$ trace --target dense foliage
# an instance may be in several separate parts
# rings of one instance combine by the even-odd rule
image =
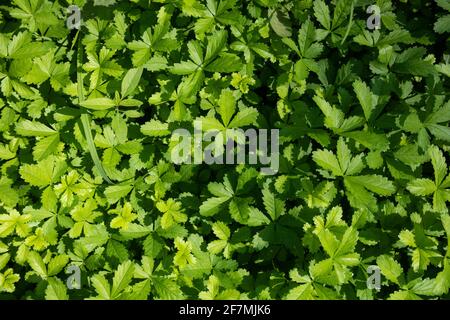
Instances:
[[[450,57],[449,53],[450,1],[390,0],[102,0],[1,0],[0,11],[0,297],[4,299],[420,299],[449,298],[450,279],[450,127]],[[169,157],[174,144],[170,133],[179,128],[192,130],[195,119],[216,130],[255,128],[280,129],[280,168],[275,175],[260,174],[260,165],[176,164]],[[78,5],[83,20],[81,30],[67,28],[69,5]],[[368,266],[377,266],[381,272],[381,290],[367,288]],[[381,12],[380,29],[367,27],[372,14],[366,11],[370,5],[377,5]],[[81,288],[77,288],[77,267],[80,271]]]

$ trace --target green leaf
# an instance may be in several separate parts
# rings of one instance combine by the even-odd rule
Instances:
[[[263,200],[264,206],[269,215],[272,219],[272,221],[274,221],[278,219],[284,212],[285,211],[284,204],[282,200],[276,198],[274,194],[270,191],[267,185],[266,185],[264,189],[262,190],[263,196]]]
[[[269,218],[256,208],[250,207],[249,213],[249,217],[247,223],[250,226],[256,227],[259,226],[271,224]]]
[[[108,98],[92,98],[94,99],[89,99],[81,102],[80,105],[88,109],[100,111],[110,109],[116,106],[116,103],[112,100]]]
[[[313,152],[313,160],[321,167],[332,172],[335,176],[342,176],[343,174],[342,170],[336,157],[331,151],[325,150],[319,150]]]
[[[314,300],[315,296],[314,293],[314,289],[312,285],[310,284],[304,284],[296,287],[290,290],[286,297],[287,300]]]
[[[353,0],[337,0],[336,5],[334,12],[332,23],[333,28],[337,28],[338,27],[343,23],[350,12],[350,9],[354,2]]]
[[[2,270],[6,265],[10,259],[11,255],[7,253],[4,253],[0,254],[0,270]]]
[[[292,34],[292,28],[290,20],[289,15],[287,12],[278,10],[270,9],[269,9],[268,13],[270,21],[270,24],[273,30],[278,36],[283,37],[290,37]]]
[[[353,131],[351,132],[346,132],[342,133],[343,136],[351,138],[360,143],[364,146],[372,150],[377,150],[384,151],[389,148],[389,141],[385,135],[371,132],[363,131]]]
[[[427,117],[425,122],[428,123],[441,123],[450,121],[450,101],[447,102],[447,103],[440,108],[435,112],[434,112]]]
[[[211,198],[204,201],[200,207],[200,214],[204,216],[210,216],[214,215],[218,213],[221,207],[221,205],[228,201],[230,199],[227,197],[220,197],[216,198]]]
[[[141,238],[146,236],[151,233],[152,229],[147,226],[143,226],[138,224],[132,223],[130,223],[127,229],[121,229],[120,232],[121,236],[126,240]]]
[[[308,18],[302,25],[299,32],[298,39],[299,46],[301,54],[303,58],[308,58],[313,59],[318,57],[324,47],[320,44],[313,44],[316,37],[315,33],[315,29],[313,24]]]
[[[429,179],[426,179],[422,178],[420,179],[416,179],[408,183],[407,190],[416,195],[423,196],[425,196],[431,194],[436,191],[436,186],[434,182]]]
[[[204,55],[202,46],[201,45],[198,41],[190,41],[187,45],[190,57],[196,66],[198,66],[202,65],[203,61],[203,55]],[[221,45],[220,41],[223,41],[223,37],[227,35],[223,32],[211,38],[210,39],[211,44],[207,43],[210,47],[210,53],[213,48],[213,45],[216,49]]]
[[[181,289],[177,283],[173,280],[167,278],[157,277],[153,279],[153,284],[159,299],[166,300],[183,299],[184,295]]]
[[[180,63],[175,63],[170,69],[170,70],[173,74],[180,75],[188,75],[193,73],[199,69],[199,65],[196,64],[190,61],[184,61]]]
[[[144,240],[143,245],[144,251],[146,256],[152,257],[155,258],[157,257],[162,248],[162,244],[151,234]]]
[[[410,43],[412,42],[412,38],[410,34],[407,30],[402,29],[398,29],[391,31],[389,34],[385,35],[382,39],[377,42],[377,47],[382,48],[383,46],[390,45],[398,43]]]
[[[16,132],[21,135],[26,136],[51,136],[56,134],[58,132],[53,129],[41,123],[34,121],[25,120],[18,123],[17,122],[16,128]]]
[[[230,90],[223,90],[218,101],[219,109],[219,113],[225,126],[227,126],[229,123],[231,119],[234,114],[235,110],[236,99],[235,99],[232,91]]]
[[[393,183],[386,178],[382,176],[376,175],[363,175],[365,176],[350,177],[353,181],[362,185],[367,189],[371,191],[380,195],[387,196],[391,195],[396,192],[396,188]]]
[[[31,268],[40,276],[45,279],[47,276],[47,270],[44,262],[40,255],[36,252],[33,251],[28,254],[27,261]]]
[[[19,171],[21,178],[31,185],[41,187],[49,185],[56,181],[64,174],[67,165],[64,162],[53,157],[49,157],[34,165],[26,164],[21,166]]]
[[[450,286],[450,266],[448,262],[445,262],[443,270],[438,273],[434,281],[434,294],[440,295],[448,293]]]
[[[230,236],[230,229],[222,222],[217,222],[213,225],[212,229],[214,233],[219,239],[224,240],[228,240]]]
[[[443,0],[436,0],[436,4],[444,9],[448,11],[450,11],[450,3],[447,2],[449,1]]]
[[[431,146],[429,150],[430,155],[433,168],[434,169],[435,181],[436,186],[440,185],[444,179],[447,173],[447,167],[445,159],[442,153],[438,147],[436,146]]]
[[[145,123],[141,128],[141,132],[146,135],[153,137],[157,137],[169,135],[170,134],[169,127],[167,123],[163,123],[157,120],[152,119],[148,122]]]
[[[349,253],[353,253],[358,240],[358,233],[356,229],[352,228],[348,228],[345,232],[340,242],[339,246],[335,252],[334,255],[337,257],[341,257],[340,263],[348,265],[353,265],[349,263],[354,257],[348,256],[343,256]],[[358,257],[357,259],[359,263],[359,261]]]
[[[378,266],[379,267],[381,272],[388,280],[397,284],[401,284],[401,277],[403,274],[403,270],[399,263],[392,258],[391,256],[387,255],[382,255],[378,257],[376,261]]]
[[[450,14],[440,17],[435,23],[434,26],[434,31],[438,33],[441,33],[450,32]]]
[[[317,19],[320,23],[326,30],[330,30],[331,26],[331,19],[329,9],[325,2],[321,0],[317,0],[319,1],[314,1],[314,14]]]
[[[120,242],[113,240],[109,240],[107,246],[106,251],[108,256],[118,258],[120,262],[123,262],[129,258],[128,252],[126,246]]]
[[[450,141],[450,128],[442,125],[434,124],[429,124],[428,123],[427,128],[436,138],[446,141]]]
[[[117,202],[121,199],[123,198],[130,193],[133,188],[133,186],[129,185],[115,185],[113,186],[108,186],[105,190],[105,195],[109,203],[113,204]]]
[[[224,47],[227,41],[227,34],[226,30],[221,30],[219,31],[214,33],[212,36],[208,37],[208,44],[206,49],[206,53],[204,61],[207,63],[211,61],[215,58]],[[200,57],[202,57],[196,54],[193,58],[197,61],[201,61]]]
[[[95,274],[95,275],[91,277],[91,282],[96,291],[98,295],[98,299],[109,300],[111,299],[110,286],[108,282],[104,276],[99,274]]]
[[[184,267],[188,264],[195,262],[195,258],[192,254],[192,244],[187,241],[185,241],[179,238],[176,238],[174,243],[176,248],[177,248],[177,252],[174,257],[174,264],[180,268]]]
[[[166,201],[160,201],[156,203],[156,207],[157,207],[159,211],[163,213],[161,220],[161,226],[163,229],[167,229],[177,223],[183,223],[187,221],[187,217],[181,209],[181,203],[173,200],[172,197]]]
[[[121,88],[121,93],[122,99],[132,94],[136,89],[138,85],[141,78],[143,72],[143,68],[141,67],[139,68],[134,68],[129,70],[125,75],[122,81]]]
[[[376,105],[376,96],[372,94],[369,87],[363,82],[359,80],[353,83],[353,87],[361,106],[362,106],[366,120],[369,120],[372,114],[373,109]]]
[[[254,124],[258,116],[258,111],[254,108],[247,108],[243,110],[242,110],[237,113],[227,127],[232,128],[239,128]]]
[[[66,266],[69,261],[69,257],[65,255],[59,255],[52,259],[48,265],[48,275],[50,276],[54,276],[61,272],[65,266]]]
[[[42,139],[37,142],[33,149],[33,156],[36,161],[40,161],[44,159],[48,156],[55,153],[56,152],[60,142],[60,135],[56,133],[56,134],[46,137]]]
[[[67,293],[67,289],[65,284],[60,280],[57,278],[49,278],[48,281],[48,285],[45,292],[45,299],[48,300],[69,300],[69,297]]]
[[[113,283],[111,291],[111,297],[114,299],[118,298],[121,293],[130,283],[133,277],[135,267],[134,263],[130,261],[126,261],[118,266],[117,270],[115,271],[113,279]]]
[[[241,70],[242,66],[241,58],[238,56],[234,54],[230,53],[221,53],[215,60],[207,65],[204,69],[205,70],[211,72],[220,72],[227,73],[236,72]]]

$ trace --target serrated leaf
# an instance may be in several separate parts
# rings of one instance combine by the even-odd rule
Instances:
[[[39,254],[39,253],[33,251],[29,253],[27,257],[27,261],[32,269],[40,276],[43,278],[47,278],[47,269],[43,260]]]
[[[57,278],[49,278],[48,280],[48,284],[45,292],[45,296],[46,300],[69,300],[69,297],[67,293],[67,288],[65,284],[60,280]]]
[[[167,123],[163,123],[157,120],[152,119],[151,121],[145,123],[141,128],[141,132],[146,135],[154,137],[166,136],[166,135],[170,134],[169,127]]]
[[[55,153],[60,142],[60,136],[57,132],[56,134],[43,138],[37,142],[34,148],[33,149],[33,156],[36,161],[40,161],[44,159],[48,156]]]
[[[278,10],[269,9],[268,13],[270,21],[270,24],[274,32],[281,37],[290,37],[292,34],[292,29],[290,20],[289,15],[287,12]]]
[[[435,23],[434,26],[434,31],[438,33],[450,32],[450,14],[440,17]]]
[[[113,279],[113,283],[111,291],[111,296],[114,300],[114,298],[118,298],[120,294],[130,283],[133,277],[135,267],[134,263],[130,261],[126,261],[118,266],[117,270],[115,271]]]
[[[262,189],[263,196],[263,200],[264,206],[267,212],[273,221],[277,220],[284,213],[285,207],[284,209],[284,204],[281,200],[276,198],[274,194],[267,188]]]
[[[89,99],[81,102],[80,105],[88,109],[100,111],[105,110],[107,110],[116,106],[116,104],[112,99],[106,98],[92,98],[94,99]]]
[[[26,136],[48,136],[55,135],[57,132],[53,129],[39,122],[27,120],[26,120],[19,122],[16,126],[16,132],[21,135]]]
[[[319,1],[314,1],[314,14],[317,19],[326,30],[330,30],[331,26],[331,21],[329,9],[325,2],[321,0],[317,0]]]
[[[121,88],[121,93],[122,99],[130,95],[134,92],[138,85],[141,78],[143,72],[143,68],[141,67],[139,68],[134,68],[129,70],[125,75],[122,81]]]
[[[417,195],[424,196],[431,194],[436,191],[436,186],[434,182],[429,179],[425,179],[421,178],[422,179],[416,179],[408,183],[407,189],[412,193]]]
[[[398,262],[394,260],[391,256],[385,255],[381,255],[376,259],[377,264],[380,269],[381,273],[389,280],[397,284],[400,284],[401,280],[402,279],[400,279],[403,273],[403,270]]]

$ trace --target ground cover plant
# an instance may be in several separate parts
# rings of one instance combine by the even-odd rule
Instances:
[[[450,99],[450,2],[446,0],[427,1],[409,0],[130,0],[4,0],[0,7],[0,299],[449,299],[450,275]],[[272,174],[261,173],[262,164],[173,163],[171,155],[178,144],[171,133],[180,128],[192,132],[196,121],[202,121],[204,128],[224,132],[249,128],[279,130],[279,168]]]

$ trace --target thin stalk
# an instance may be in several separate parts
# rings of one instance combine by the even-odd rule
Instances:
[[[90,124],[90,118],[88,113],[81,113],[81,121],[83,129],[84,134],[87,142],[89,152],[93,161],[95,166],[99,172],[102,177],[107,183],[112,184],[112,182],[109,178],[99,158],[95,145]],[[83,56],[83,53],[80,45],[81,41],[80,30],[77,33],[78,40],[77,38],[77,83],[78,103],[80,104],[84,101],[83,84],[83,74],[81,69]]]
[[[346,32],[341,42],[341,45],[343,45],[346,39],[347,38],[350,31],[351,27],[353,23],[354,4],[354,2],[352,2],[351,7],[350,17],[348,26],[347,27]]]

